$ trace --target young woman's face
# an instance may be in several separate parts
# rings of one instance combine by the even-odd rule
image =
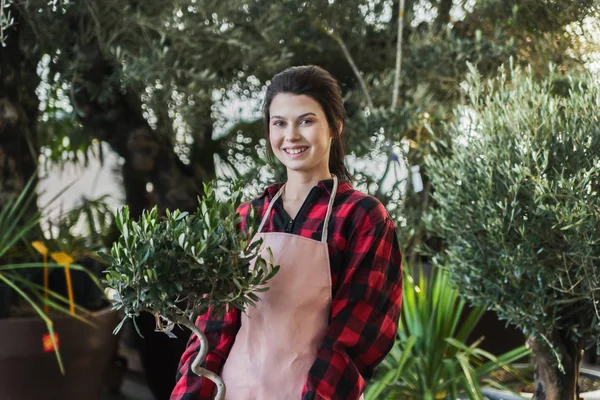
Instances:
[[[279,93],[273,99],[270,106],[269,136],[270,144],[275,155],[285,166],[288,171],[288,176],[291,171],[324,179],[329,177],[329,155],[331,143],[331,130],[328,124],[327,119],[319,103],[309,96],[286,93]]]

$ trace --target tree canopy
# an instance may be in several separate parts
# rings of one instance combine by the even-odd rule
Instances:
[[[124,160],[121,174],[128,206],[134,216],[156,204],[161,208],[193,209],[202,182],[214,178],[217,170],[254,182],[281,178],[281,169],[266,175],[264,165],[270,165],[264,151],[264,135],[259,113],[261,92],[273,74],[290,65],[317,64],[329,70],[341,83],[349,116],[346,132],[351,160],[353,171],[359,185],[384,201],[403,227],[404,247],[412,252],[427,235],[422,222],[422,212],[429,206],[431,189],[423,159],[438,152],[431,139],[446,140],[444,124],[453,120],[453,107],[466,101],[464,83],[468,60],[484,75],[490,75],[512,55],[518,63],[531,63],[535,72],[543,75],[552,61],[561,72],[581,68],[583,57],[580,30],[574,29],[597,15],[598,7],[594,1],[481,0],[477,1],[405,1],[399,106],[391,108],[395,67],[399,3],[391,0],[307,1],[192,0],[182,1],[40,1],[7,0],[4,22],[0,69],[4,78],[2,92],[16,92],[10,101],[27,111],[28,139],[19,145],[19,154],[29,153],[47,163],[84,162],[89,151],[99,152],[98,141],[107,142]],[[222,112],[243,103],[244,117],[233,120]],[[420,166],[420,172],[406,173],[406,166]],[[364,167],[375,160],[381,168]],[[411,180],[420,176],[421,185]],[[29,160],[28,173],[35,163]],[[15,170],[11,175],[26,174]]]
[[[446,255],[452,279],[461,285],[462,293],[475,304],[491,306],[500,317],[516,325],[538,343],[534,348],[539,358],[545,358],[567,373],[568,378],[558,378],[558,372],[552,380],[565,383],[576,376],[582,350],[600,344],[600,315],[598,311],[600,243],[598,232],[600,225],[600,131],[598,125],[598,105],[600,101],[600,80],[593,76],[575,77],[550,76],[537,83],[530,68],[527,72],[511,67],[506,69],[495,79],[484,83],[475,71],[469,77],[471,104],[462,123],[455,124],[452,129],[453,145],[449,156],[428,161],[435,192],[436,207],[429,217],[434,230],[442,235],[447,246]],[[556,398],[574,398],[566,390]]]

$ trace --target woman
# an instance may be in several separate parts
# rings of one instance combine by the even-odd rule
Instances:
[[[270,149],[287,170],[287,183],[269,186],[261,196],[239,207],[239,212],[244,218],[243,229],[250,223],[256,224],[266,246],[273,250],[275,263],[281,267],[255,309],[251,306],[244,315],[234,309],[218,319],[210,312],[198,318],[196,324],[206,333],[210,343],[210,350],[203,366],[221,375],[226,385],[226,400],[359,399],[374,369],[389,351],[395,339],[401,301],[401,258],[394,226],[385,209],[376,199],[352,189],[344,162],[343,129],[345,114],[339,86],[329,73],[316,66],[292,67],[275,76],[267,91],[264,107],[267,137]],[[192,336],[180,364],[172,400],[212,399],[214,384],[193,374],[189,367],[198,352],[198,339]],[[250,205],[255,206],[259,220],[248,221]]]

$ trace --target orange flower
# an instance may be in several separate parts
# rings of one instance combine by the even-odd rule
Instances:
[[[71,264],[73,263],[74,259],[64,252],[54,252],[50,254],[51,258],[58,264],[67,267]]]
[[[31,244],[34,249],[42,255],[45,256],[48,254],[48,250],[46,246],[40,241],[33,241]]]

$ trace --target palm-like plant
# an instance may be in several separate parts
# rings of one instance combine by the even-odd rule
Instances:
[[[39,227],[41,212],[36,207],[34,212],[31,206],[35,197],[35,187],[32,178],[25,186],[19,196],[4,203],[0,209],[0,282],[13,291],[30,306],[33,311],[43,319],[49,333],[61,372],[65,372],[55,339],[53,324],[47,310],[51,309],[56,312],[68,314],[85,323],[91,323],[84,317],[88,310],[73,304],[69,307],[69,299],[37,283],[21,272],[33,269],[50,268],[65,268],[62,264],[50,262],[15,262],[13,251],[21,242],[27,245],[26,240],[35,229]],[[95,276],[81,266],[70,264],[68,268],[86,272],[94,283],[100,287],[99,283]]]
[[[398,337],[390,353],[379,368],[373,382],[367,387],[366,399],[457,399],[459,395],[465,395],[472,399],[483,399],[481,384],[485,383],[495,386],[500,386],[487,377],[493,372],[527,355],[529,351],[523,346],[497,357],[479,348],[482,338],[467,346],[467,340],[486,310],[482,307],[473,308],[463,316],[467,302],[459,296],[458,290],[450,285],[447,271],[438,268],[433,270],[431,278],[426,280],[421,269],[417,283],[405,268],[404,273],[402,315],[399,324]]]

